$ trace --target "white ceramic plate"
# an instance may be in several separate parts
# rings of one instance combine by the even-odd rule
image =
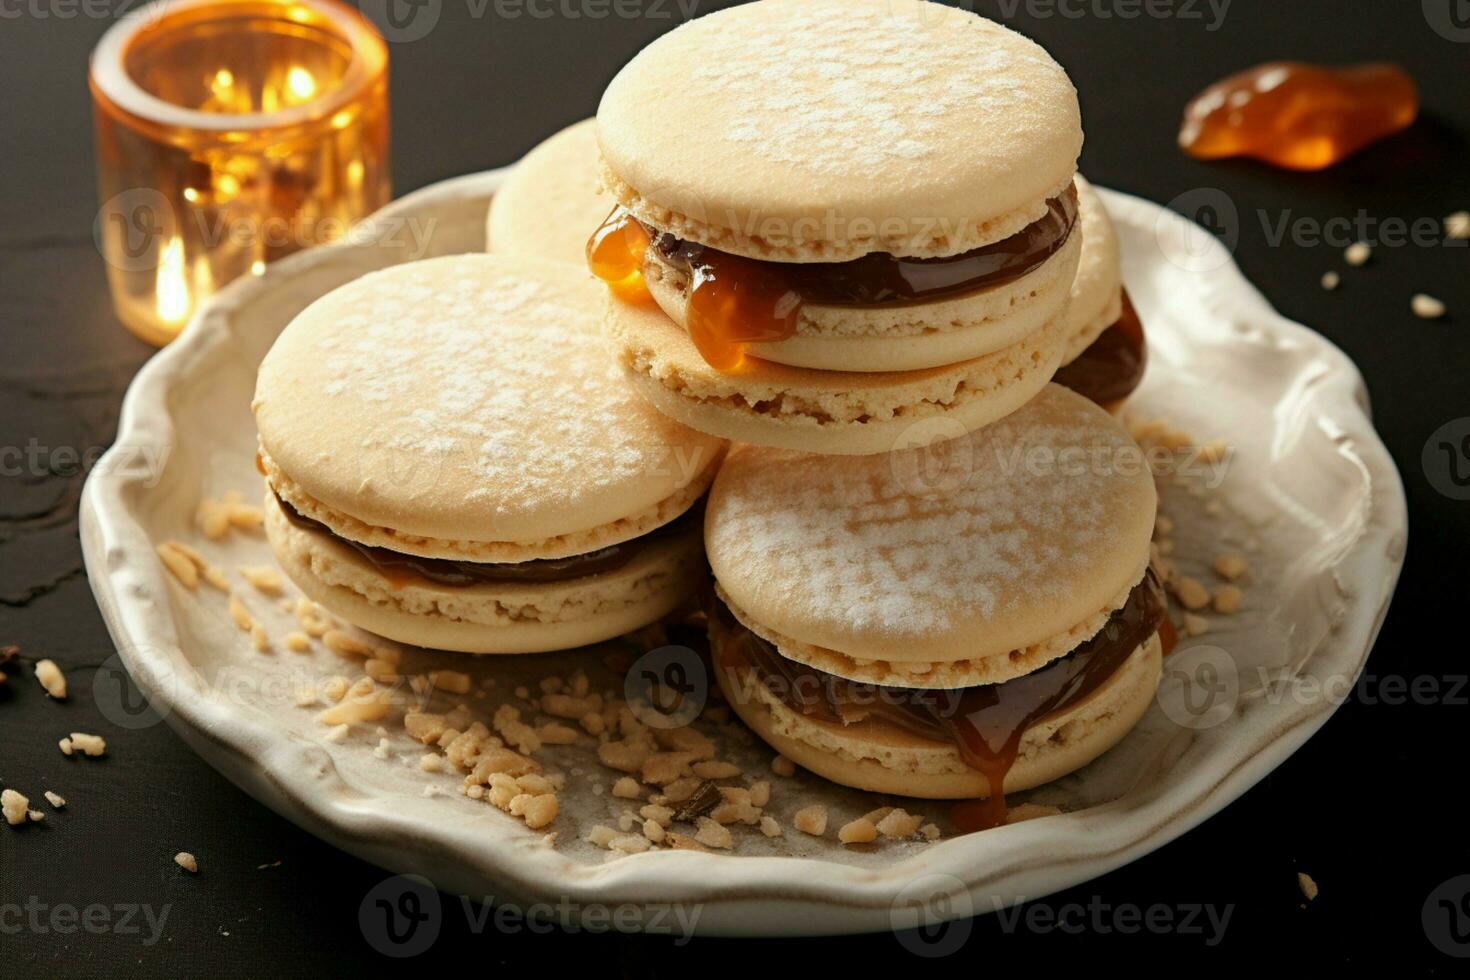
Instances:
[[[1137,858],[1197,825],[1269,773],[1323,724],[1362,668],[1399,574],[1407,529],[1401,482],[1368,417],[1362,378],[1346,356],[1320,336],[1277,315],[1240,274],[1220,244],[1171,212],[1137,198],[1105,194],[1121,234],[1127,284],[1149,330],[1151,369],[1132,409],[1171,420],[1202,440],[1222,438],[1236,450],[1217,490],[1189,489],[1197,477],[1165,482],[1163,507],[1178,523],[1176,559],[1206,582],[1214,553],[1237,546],[1252,555],[1245,609],[1171,657],[1157,703],[1124,743],[1081,772],[1026,797],[1061,805],[1068,813],[930,844],[904,843],[849,849],[794,832],[789,817],[800,804],[824,801],[835,825],[878,804],[804,774],[778,784],[772,810],[789,830],[783,839],[743,833],[738,855],[661,851],[612,860],[579,838],[593,823],[613,823],[625,804],[592,792],[592,779],[612,782],[587,745],[567,747],[561,768],[585,773],[568,781],[556,848],[497,810],[454,793],[457,777],[419,772],[419,748],[391,725],[389,761],[373,756],[379,735],[366,729],[337,744],[288,693],[292,678],[319,679],[342,669],[331,653],[259,655],[229,622],[219,593],[187,593],[166,577],[152,544],[173,536],[195,541],[190,520],[199,494],[235,489],[258,496],[250,402],[257,365],[289,318],[318,296],[366,271],[422,255],[481,250],[485,209],[500,171],[435,184],[392,205],[352,243],[303,252],[223,291],[202,310],[182,337],[142,368],[126,397],[117,445],[89,479],[82,506],[82,537],[91,583],[123,661],[169,722],[205,759],[260,801],[322,839],[391,870],[424,874],[442,890],[519,902],[563,901],[572,914],[632,903],[650,919],[677,902],[703,934],[814,934],[873,930],[991,910],[1077,884]],[[600,659],[584,653],[476,660],[469,669],[498,681],[497,693]],[[201,546],[223,566],[270,561],[262,540],[236,535],[231,544]],[[762,748],[726,738],[724,751],[757,772],[770,758]],[[287,630],[286,614],[246,592],[277,636]],[[463,666],[466,658],[424,652],[417,660]],[[146,723],[117,711],[120,725]],[[916,808],[942,819],[939,804]]]

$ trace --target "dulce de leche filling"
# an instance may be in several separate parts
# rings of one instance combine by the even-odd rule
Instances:
[[[390,588],[398,589],[417,581],[441,586],[460,587],[482,584],[538,584],[562,582],[609,572],[626,566],[649,542],[678,535],[702,526],[702,502],[675,519],[639,537],[590,552],[560,558],[540,559],[511,563],[474,562],[416,556],[354,541],[337,534],[328,525],[305,516],[277,495],[276,499],[286,519],[300,528],[325,534],[337,542],[354,550],[366,560],[388,581]]]
[[[1119,319],[1099,335],[1076,359],[1061,367],[1053,377],[1054,382],[1064,385],[1104,407],[1120,402],[1136,390],[1144,375],[1147,358],[1145,337],[1142,324],[1127,292],[1122,290],[1122,309]]]
[[[997,826],[1005,820],[1004,779],[1016,761],[1024,732],[1042,719],[1078,704],[1103,685],[1148,637],[1158,632],[1168,648],[1172,646],[1173,630],[1167,630],[1166,600],[1159,580],[1151,568],[1097,634],[1059,659],[1030,674],[1000,683],[950,690],[888,687],[849,680],[782,657],[774,646],[745,627],[718,598],[711,601],[709,615],[712,638],[718,638],[715,669],[748,674],[794,712],[825,723],[848,724],[871,718],[887,722],[927,740],[952,743],[965,763],[985,776],[990,796],[956,805],[953,818],[966,831]]]
[[[1076,185],[1070,185],[1061,195],[1048,201],[1046,214],[1011,237],[958,255],[940,258],[913,258],[878,252],[845,262],[785,263],[747,258],[682,239],[646,226],[620,207],[614,210],[587,243],[589,269],[626,300],[647,301],[649,295],[641,272],[650,246],[665,263],[685,274],[690,281],[685,328],[704,359],[719,371],[740,367],[747,344],[785,340],[794,335],[803,303],[832,306],[885,306],[933,300],[1015,280],[1038,268],[1067,242],[1078,217]]]

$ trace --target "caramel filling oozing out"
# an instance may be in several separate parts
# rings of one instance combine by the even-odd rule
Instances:
[[[460,587],[491,583],[536,584],[562,582],[609,572],[625,566],[651,541],[674,536],[703,525],[703,501],[672,521],[636,538],[586,553],[559,558],[509,563],[474,562],[414,556],[381,547],[368,545],[340,536],[325,524],[303,515],[278,495],[277,500],[285,516],[296,526],[327,535],[361,555],[387,580],[389,587],[395,590],[416,582],[425,582],[440,586]]]
[[[848,724],[868,718],[880,719],[929,740],[953,743],[966,764],[983,774],[989,789],[988,797],[956,804],[952,816],[964,832],[998,826],[1005,820],[1004,780],[1017,759],[1024,731],[1043,719],[1078,704],[1103,685],[1148,638],[1157,632],[1167,640],[1162,626],[1168,622],[1165,597],[1159,579],[1151,568],[1122,606],[1111,615],[1100,632],[1063,657],[1027,675],[999,683],[949,690],[888,687],[849,680],[782,657],[772,645],[742,625],[718,598],[710,600],[709,618],[712,637],[718,637],[716,669],[749,673],[793,711],[826,724]]]
[[[650,246],[666,262],[690,278],[685,328],[704,359],[719,371],[734,371],[742,365],[748,344],[780,341],[794,335],[802,304],[869,307],[929,301],[1011,281],[1036,269],[1064,245],[1077,221],[1077,193],[1074,185],[1048,202],[1046,214],[1011,237],[952,257],[924,259],[874,253],[846,262],[784,263],[746,258],[650,229],[621,208],[616,207],[587,243],[588,268],[624,300],[646,302],[649,296],[642,272]]]
[[[1147,359],[1146,342],[1142,324],[1126,290],[1122,294],[1122,310],[1118,321],[1106,329],[1076,359],[1060,368],[1052,380],[1071,389],[1104,407],[1113,405],[1129,396],[1140,384],[1144,375]]]

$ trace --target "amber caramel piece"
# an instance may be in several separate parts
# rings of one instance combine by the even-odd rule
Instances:
[[[1418,95],[1415,83],[1401,67],[1383,62],[1333,68],[1301,62],[1269,62],[1228,77],[1208,87],[1187,104],[1178,142],[1187,155],[1204,160],[1246,155],[1287,169],[1311,171],[1329,168],[1371,144],[1410,126],[1418,115]]]

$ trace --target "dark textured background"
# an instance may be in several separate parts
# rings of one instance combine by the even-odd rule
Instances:
[[[1016,973],[1139,962],[1194,971],[1202,964],[1269,970],[1287,959],[1331,970],[1385,962],[1397,972],[1454,972],[1463,965],[1433,949],[1420,920],[1430,890],[1470,868],[1463,807],[1466,647],[1462,632],[1470,506],[1439,495],[1426,478],[1420,451],[1437,426],[1470,414],[1470,249],[1385,247],[1334,294],[1318,288],[1320,273],[1342,265],[1337,248],[1271,244],[1257,216],[1433,218],[1470,206],[1465,140],[1470,131],[1470,47],[1434,32],[1416,0],[1234,0],[1217,31],[1205,4],[1172,5],[1176,16],[1116,16],[1139,7],[1124,0],[1089,0],[1068,5],[979,3],[978,8],[1039,39],[1069,69],[1081,92],[1088,138],[1082,168],[1097,182],[1165,202],[1199,186],[1224,189],[1242,213],[1238,262],[1283,313],[1317,327],[1354,357],[1368,379],[1378,425],[1405,478],[1413,526],[1407,566],[1363,686],[1308,746],[1221,814],[1167,847],[1103,878],[1032,904],[1044,913],[1076,904],[1234,906],[1223,941],[1211,948],[1199,934],[1006,928],[995,916],[976,920],[965,946],[933,969]],[[256,804],[201,762],[164,725],[125,734],[101,719],[88,693],[94,669],[113,653],[81,569],[74,516],[80,478],[53,452],[54,473],[5,471],[0,492],[0,642],[61,663],[76,694],[65,704],[48,703],[25,665],[0,694],[0,780],[23,789],[57,788],[71,803],[40,826],[0,833],[0,974],[7,976],[339,975],[390,965],[365,944],[356,920],[359,900],[385,873],[332,850]],[[95,209],[85,56],[111,20],[0,2],[0,447],[100,448],[110,439],[125,383],[150,353],[113,319],[90,229]],[[401,193],[442,178],[512,161],[555,128],[592,113],[603,84],[636,49],[677,22],[667,16],[601,20],[502,15],[469,0],[441,0],[439,25],[423,40],[392,46],[396,189]],[[1247,162],[1196,164],[1176,151],[1174,136],[1182,102],[1205,83],[1259,60],[1283,57],[1334,61],[1393,59],[1408,67],[1423,88],[1424,118],[1412,131],[1326,174],[1292,175]],[[816,954],[861,962],[866,972],[931,969],[888,935],[839,939],[807,951],[794,942],[688,943],[638,937],[473,933],[453,900],[441,938],[409,967],[611,969],[632,975],[698,975],[725,966],[767,972]],[[161,941],[147,946],[138,935],[37,932],[5,909],[31,900],[51,907],[130,903],[169,909]],[[100,731],[113,743],[106,760],[65,760],[54,743],[70,730]],[[1449,302],[1449,319],[1424,323],[1408,314],[1408,296],[1422,288]],[[1322,897],[1304,908],[1294,878],[1299,868],[1317,877]],[[170,859],[181,848],[200,855],[202,874],[182,875]],[[1398,683],[1438,688],[1439,694],[1393,703]]]

